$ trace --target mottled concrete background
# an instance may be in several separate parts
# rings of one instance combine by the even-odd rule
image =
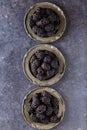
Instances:
[[[38,43],[37,43],[29,38],[26,33],[24,29],[23,22],[24,16],[28,8],[33,4],[40,1],[41,0],[0,0],[0,130],[33,130],[25,121],[22,115],[21,110],[22,102],[23,98],[28,91],[32,90],[36,86],[31,83],[24,75],[22,69],[22,61],[23,57],[27,50]],[[66,61],[66,71],[64,77],[56,84],[52,86],[54,88],[61,93],[65,101],[66,106],[66,110],[64,119],[60,125],[53,129],[54,130],[87,130],[87,0],[50,0],[50,1],[55,3],[61,7],[64,11],[66,15],[67,19],[67,28],[62,38],[54,43],[52,44],[59,48],[65,57]]]

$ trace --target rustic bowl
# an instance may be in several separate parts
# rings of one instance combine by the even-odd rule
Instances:
[[[32,6],[31,6],[25,15],[24,20],[24,26],[27,33],[32,39],[37,41],[41,43],[50,43],[57,40],[61,37],[65,30],[66,26],[66,20],[65,16],[63,12],[61,9],[59,9],[61,8],[56,5],[52,3],[48,2],[41,2],[36,4]],[[34,34],[29,24],[29,20],[32,15],[36,10],[38,7],[45,8],[49,8],[53,10],[59,15],[60,19],[60,23],[59,28],[57,32],[57,33],[50,37],[47,37],[45,38],[37,36],[35,33]]]
[[[53,128],[54,127],[58,125],[62,120],[64,116],[65,108],[64,100],[63,99],[59,93],[55,90],[51,88],[48,87],[42,88],[39,87],[39,88],[33,90],[26,95],[23,101],[22,110],[23,115],[27,123],[36,129],[44,130]],[[56,123],[49,123],[47,124],[39,123],[32,121],[30,117],[29,118],[28,109],[29,102],[32,97],[35,93],[39,93],[43,91],[47,91],[48,92],[52,95],[57,98],[59,102],[59,106],[58,115],[57,115],[60,120]]]
[[[35,84],[41,86],[49,86],[57,82],[61,79],[64,74],[65,70],[65,61],[64,57],[60,51],[55,47],[51,45],[45,44],[41,44],[37,45],[29,49],[29,50],[24,56],[23,61],[23,65],[22,63],[24,73],[28,79],[29,79]],[[51,52],[56,55],[57,59],[58,57],[59,65],[59,69],[58,73],[51,78],[50,79],[41,81],[34,76],[31,72],[29,65],[29,63],[31,56],[38,50],[47,50]]]

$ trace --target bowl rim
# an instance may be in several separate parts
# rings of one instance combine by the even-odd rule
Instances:
[[[56,46],[45,44],[38,44],[40,45],[36,45],[29,49],[25,54],[23,58],[22,66],[23,70],[23,71],[25,75],[28,79],[29,80],[33,82],[33,84],[35,84],[43,87],[44,86],[49,86],[56,83],[57,82],[61,79],[65,72],[66,64],[65,63],[65,59],[61,52],[57,49],[59,48],[54,47]],[[59,71],[56,75],[51,78],[47,80],[43,80],[41,81],[36,78],[34,78],[36,77],[32,75],[34,74],[32,74],[28,65],[29,65],[29,61],[32,55],[38,50],[48,50],[49,52],[49,48],[51,52],[57,56],[57,59],[58,57],[61,58],[57,60],[59,60],[60,63],[61,61],[61,66],[63,67],[58,66],[60,67],[59,70]],[[52,52],[53,51],[55,52]]]
[[[52,88],[47,87],[43,88],[39,87],[37,88],[36,88],[28,92],[24,97],[22,103],[22,114],[25,120],[28,124],[34,128],[38,129],[43,130],[43,126],[44,128],[44,130],[46,129],[50,129],[60,124],[62,121],[64,117],[65,113],[65,102],[63,98],[60,93],[56,90]],[[51,123],[48,125],[49,124],[38,123],[36,122],[35,124],[35,122],[31,120],[29,123],[29,121],[27,117],[26,118],[26,113],[25,106],[26,108],[25,104],[26,106],[26,100],[30,101],[29,100],[28,97],[32,94],[33,96],[33,92],[34,94],[36,90],[37,91],[41,89],[43,91],[47,91],[48,92],[52,95],[58,99],[59,104],[59,108],[58,117],[60,118],[61,117],[60,121],[56,123]],[[31,121],[33,122],[32,124]]]
[[[25,14],[24,19],[24,27],[26,32],[29,37],[35,41],[37,41],[41,43],[50,43],[55,41],[61,38],[64,32],[65,32],[67,22],[66,24],[66,18],[63,10],[57,5],[51,2],[39,2],[35,4],[34,4],[31,6],[30,7]],[[55,8],[59,11],[57,12],[60,12],[60,14],[63,18],[64,25],[63,25],[62,29],[58,35],[57,33],[53,36],[45,38],[41,37],[38,36],[33,33],[32,28],[30,31],[27,27],[26,22],[28,20],[26,20],[28,13],[29,15],[30,10],[32,10],[35,6],[39,6],[40,8],[41,4],[47,4],[54,7],[52,8]],[[32,30],[32,34],[34,34],[34,35],[33,37],[30,33]]]

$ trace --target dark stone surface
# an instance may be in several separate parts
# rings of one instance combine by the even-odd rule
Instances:
[[[24,29],[23,22],[24,16],[28,8],[33,4],[40,1],[41,0],[0,0],[0,75],[0,126],[0,130],[33,130],[25,121],[22,115],[21,108],[22,106],[22,102],[23,98],[28,91],[32,90],[36,86],[31,83],[31,82],[27,80],[23,73],[22,68],[22,60],[25,53],[29,48],[37,44],[37,43],[29,38],[26,33]],[[66,110],[64,119],[60,125],[53,129],[54,130],[87,130],[87,0],[54,0],[50,0],[50,1],[55,3],[61,7],[64,11],[66,15],[67,19],[67,27],[65,32],[62,38],[54,43],[52,44],[59,48],[64,55],[66,60],[66,71],[64,76],[59,82],[52,86],[54,88],[61,93],[65,101],[66,106]]]

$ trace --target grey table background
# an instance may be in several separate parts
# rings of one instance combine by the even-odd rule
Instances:
[[[29,38],[26,33],[24,29],[23,22],[24,16],[28,8],[33,4],[40,1],[41,0],[0,0],[0,130],[33,130],[25,121],[22,115],[21,110],[22,102],[23,98],[28,91],[32,90],[36,86],[31,83],[24,75],[22,69],[22,60],[24,55],[29,48],[39,43],[37,43]],[[87,130],[87,0],[54,0],[50,0],[50,1],[55,3],[61,7],[64,11],[66,15],[67,21],[67,27],[65,32],[62,38],[54,43],[52,44],[58,47],[65,57],[66,61],[66,71],[64,76],[59,82],[52,86],[55,89],[61,93],[65,101],[66,106],[66,110],[64,119],[59,126],[56,127],[52,130]]]

